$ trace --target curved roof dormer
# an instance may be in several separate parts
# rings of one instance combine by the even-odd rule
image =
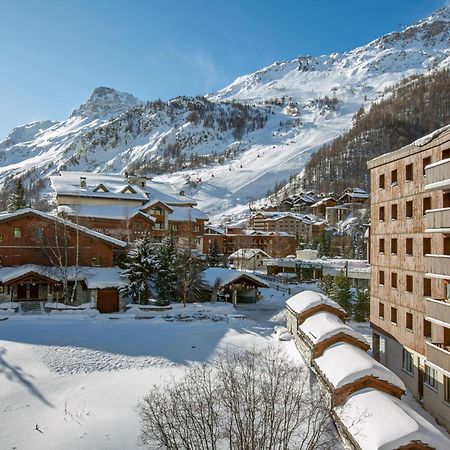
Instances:
[[[299,324],[303,323],[307,318],[319,312],[328,312],[338,317],[343,321],[345,321],[347,314],[345,310],[338,304],[323,294],[313,291],[308,290],[299,293],[289,298],[286,302],[287,308],[297,315],[297,319]]]
[[[398,376],[374,359],[365,351],[346,342],[339,342],[324,350],[323,354],[315,359],[312,364],[318,373],[328,385],[332,391],[333,405],[339,405],[345,403],[349,395],[359,390],[371,387],[399,398],[404,394],[406,388],[403,382]]]

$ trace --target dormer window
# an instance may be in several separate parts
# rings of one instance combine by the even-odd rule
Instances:
[[[122,193],[130,193],[134,194],[137,192],[129,185],[125,187],[124,187],[121,192]]]
[[[110,191],[101,183],[98,186],[97,185],[93,191],[94,192],[103,192],[105,193]]]

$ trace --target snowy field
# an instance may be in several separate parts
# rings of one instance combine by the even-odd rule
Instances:
[[[219,352],[229,348],[278,346],[299,361],[299,356],[293,341],[280,342],[273,333],[273,327],[285,317],[282,312],[287,294],[273,289],[264,289],[265,300],[256,305],[243,306],[233,310],[232,305],[214,304],[189,305],[185,310],[179,305],[169,313],[155,313],[152,319],[136,320],[132,314],[103,315],[91,317],[77,313],[42,316],[8,316],[8,320],[0,320],[0,450],[79,449],[138,449],[139,421],[134,409],[140,398],[147,393],[152,384],[160,382],[168,377],[181,375],[191,363],[210,360]]]

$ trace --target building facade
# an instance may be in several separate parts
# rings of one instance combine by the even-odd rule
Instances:
[[[378,157],[368,163],[371,176],[371,211],[370,260],[372,268],[371,289],[371,323],[373,331],[374,355],[401,378],[407,387],[440,422],[450,429],[450,165],[450,131],[448,127],[397,151]]]

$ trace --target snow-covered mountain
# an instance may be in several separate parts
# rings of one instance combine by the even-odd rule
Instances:
[[[250,202],[261,198],[278,182],[302,171],[309,155],[326,142],[338,136],[350,127],[353,115],[362,105],[367,106],[383,96],[385,88],[412,74],[423,73],[450,64],[450,8],[444,8],[426,19],[401,31],[388,34],[366,45],[345,53],[319,56],[301,56],[291,61],[277,62],[252,74],[240,77],[227,87],[205,97],[181,97],[165,102],[160,101],[143,103],[130,94],[121,93],[109,88],[97,88],[86,103],[77,108],[67,120],[60,122],[38,122],[15,129],[0,145],[0,183],[8,183],[13,177],[23,176],[29,184],[44,179],[59,169],[103,171],[138,171],[148,174],[157,173],[157,179],[168,181],[178,190],[183,190],[195,197],[201,207],[212,215],[239,212]]]

